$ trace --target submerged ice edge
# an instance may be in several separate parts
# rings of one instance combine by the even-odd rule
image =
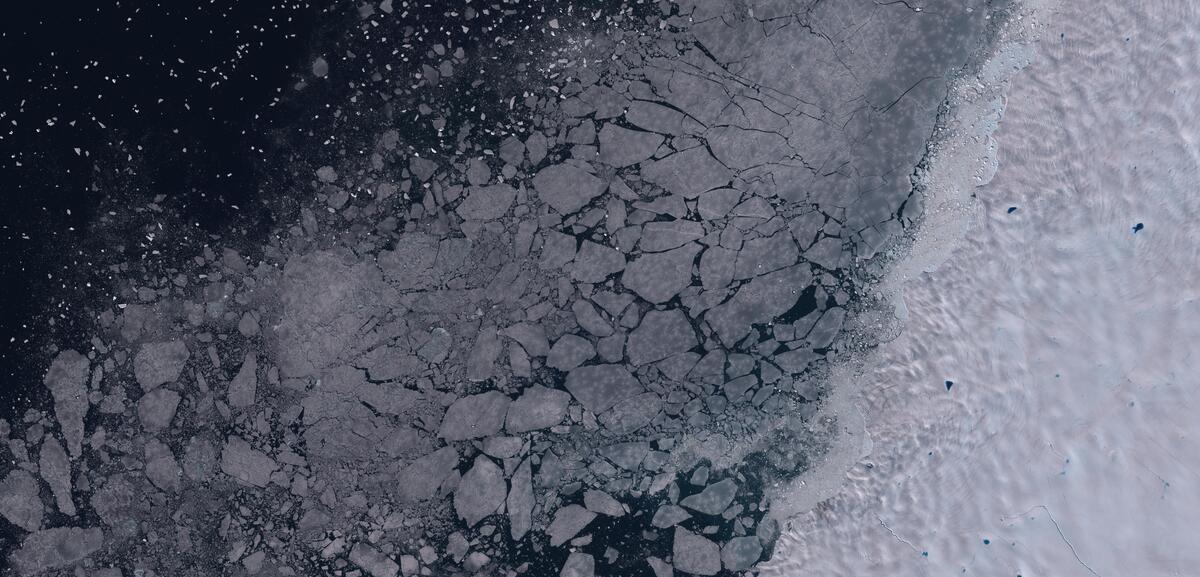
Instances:
[[[935,270],[959,248],[978,225],[980,205],[973,191],[991,182],[998,168],[995,135],[1003,119],[1008,89],[1026,67],[1034,62],[1044,25],[1039,16],[1055,9],[1059,0],[1020,0],[997,12],[1003,17],[987,42],[953,80],[922,161],[912,176],[920,207],[916,222],[877,255],[882,273],[867,289],[870,306],[847,331],[870,335],[870,340],[885,343],[902,336],[908,315],[904,297],[906,287],[922,274]],[[773,488],[772,515],[784,525],[781,543],[796,536],[790,519],[813,511],[854,483],[854,467],[871,457],[875,445],[868,431],[870,415],[865,397],[872,394],[873,375],[886,361],[880,346],[863,349],[829,369],[828,390],[814,419],[837,423],[828,451],[808,470],[789,483]],[[763,575],[789,576],[794,568],[787,548],[776,548],[774,557],[760,566]]]

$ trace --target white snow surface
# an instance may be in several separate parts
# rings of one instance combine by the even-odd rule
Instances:
[[[1035,11],[1022,26],[1041,29],[1036,59],[1011,82],[994,144],[981,124],[959,126],[961,146],[946,145],[939,160],[983,150],[982,171],[944,177],[927,202],[928,217],[910,261],[897,268],[898,316],[906,319],[902,336],[881,347],[875,368],[860,376],[842,412],[865,414],[867,441],[849,442],[853,464],[828,499],[791,519],[762,575],[921,576],[925,575],[1052,576],[1200,575],[1200,394],[1197,387],[1200,352],[1200,201],[1196,120],[1200,113],[1200,7],[1185,0],[1148,2],[1067,2]],[[1014,59],[998,58],[993,65],[1010,68]],[[989,183],[988,163],[999,167]]]

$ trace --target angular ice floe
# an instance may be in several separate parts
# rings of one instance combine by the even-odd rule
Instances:
[[[0,483],[0,513],[11,523],[26,531],[35,531],[41,528],[44,515],[44,506],[39,496],[39,487],[36,479],[29,473],[20,469],[12,469]]]
[[[510,401],[508,397],[498,391],[488,391],[484,393],[460,398],[451,405],[444,416],[438,436],[450,441],[457,441],[490,436],[499,432],[504,424]]]
[[[168,445],[156,439],[148,439],[142,451],[145,459],[145,474],[152,484],[164,491],[177,492],[182,488],[181,477],[182,471]]]
[[[648,392],[635,395],[619,402],[599,417],[601,424],[611,433],[621,435],[635,432],[649,425],[661,412],[663,405],[662,399],[657,393]]]
[[[54,400],[55,414],[60,426],[68,451],[76,459],[81,456],[84,433],[84,422],[89,406],[87,395],[87,384],[89,361],[85,356],[73,350],[67,350],[59,353],[52,362],[43,380],[44,385],[50,390]]]
[[[672,566],[661,559],[654,557],[649,557],[646,561],[650,566],[654,574],[654,577],[674,577],[674,571]]]
[[[510,535],[513,540],[519,541],[528,533],[532,526],[532,510],[535,504],[531,467],[529,459],[524,459],[512,476],[509,490],[506,500],[506,508],[509,519]]]
[[[510,404],[508,408],[505,425],[505,430],[510,433],[517,434],[551,427],[558,424],[566,414],[570,398],[569,394],[560,390],[551,389],[538,385],[533,385],[523,391],[522,395]]]
[[[234,407],[244,408],[254,404],[257,387],[257,355],[251,351],[245,355],[243,362],[238,372],[229,385],[227,396],[229,404]]]
[[[134,368],[135,378],[144,391],[149,391],[165,383],[171,382],[177,379],[186,364],[190,354],[185,344],[181,341],[171,341],[168,342],[149,343],[142,346],[134,357]]]
[[[644,163],[641,172],[645,179],[685,198],[692,199],[709,190],[727,185],[732,178],[732,173],[709,154],[703,146],[697,146],[667,157],[662,160]]]
[[[585,553],[575,552],[571,552],[560,571],[559,577],[594,577],[595,573],[595,560],[593,556]]]
[[[681,220],[674,220],[670,221],[652,221],[643,225],[642,235],[638,245],[641,250],[651,252],[659,252],[679,247],[702,238],[706,233],[703,225],[695,221]]]
[[[720,550],[718,545],[709,539],[691,532],[681,527],[676,527],[674,531],[673,552],[674,567],[680,571],[697,575],[711,576],[721,571],[722,566]]]
[[[584,493],[584,505],[590,511],[611,517],[620,517],[624,515],[625,511],[621,503],[607,493],[597,490],[589,490]]]
[[[667,302],[691,284],[695,257],[703,250],[697,243],[689,243],[680,247],[663,252],[642,254],[629,263],[622,277],[623,285],[647,301],[658,304]]]
[[[799,298],[800,293],[812,281],[812,274],[808,265],[800,264],[754,278],[740,288],[730,300],[708,311],[704,317],[726,346],[732,346],[748,334],[752,324],[767,322],[789,310]]]
[[[678,308],[664,311],[653,310],[646,313],[638,327],[631,332],[626,343],[626,353],[631,364],[639,366],[664,359],[676,354],[687,351],[699,345],[694,330],[683,312]]]
[[[569,214],[577,211],[588,204],[607,189],[607,184],[601,179],[579,167],[569,164],[558,164],[544,168],[533,177],[532,183],[538,194],[538,198],[562,214]]]
[[[270,476],[278,467],[277,463],[265,453],[254,448],[243,438],[231,435],[222,451],[220,465],[222,472],[244,483],[258,487],[265,487],[270,481]]]
[[[596,352],[594,346],[588,340],[576,335],[567,334],[559,339],[550,350],[547,360],[547,365],[560,370],[569,371],[595,356]]]
[[[550,538],[550,545],[554,547],[559,546],[573,538],[596,518],[597,514],[578,505],[567,505],[559,509],[555,514],[552,522],[545,531]]]
[[[651,522],[654,527],[662,529],[674,526],[693,517],[688,513],[684,509],[676,505],[667,504],[659,507],[655,513]]]
[[[518,342],[531,357],[544,357],[549,353],[550,349],[545,329],[542,325],[529,323],[517,323],[500,331],[501,335],[508,337]]]
[[[181,398],[179,394],[172,390],[164,388],[160,388],[151,391],[142,396],[138,401],[137,410],[138,416],[143,428],[148,431],[160,431],[166,429],[171,423],[174,417]]]
[[[103,547],[104,537],[102,530],[98,528],[59,527],[38,531],[27,535],[17,550],[12,553],[9,559],[15,569],[22,575],[29,576],[60,568],[69,566],[83,560]]]
[[[697,512],[709,515],[717,515],[721,513],[732,503],[738,488],[736,482],[731,479],[726,479],[708,486],[699,493],[686,497],[679,502],[682,506]]]
[[[602,162],[618,168],[632,165],[647,160],[652,157],[664,140],[662,135],[650,132],[631,130],[614,124],[608,123],[599,132],[600,149],[599,154]]]
[[[761,558],[763,549],[760,539],[756,536],[744,536],[733,538],[721,546],[721,560],[726,571],[741,571],[749,568]]]
[[[584,241],[580,246],[572,267],[572,278],[579,282],[594,283],[603,282],[609,275],[625,270],[626,260],[624,255],[615,249],[589,241]]]
[[[599,414],[609,409],[622,400],[644,391],[642,385],[623,366],[614,364],[587,365],[574,369],[568,374],[565,387],[585,408],[595,414]]]
[[[598,337],[607,337],[613,333],[613,328],[611,324],[603,318],[592,304],[582,299],[574,301],[571,306],[574,313],[576,322],[586,331]]]
[[[458,463],[458,455],[454,447],[443,447],[430,454],[420,457],[403,468],[397,476],[395,485],[391,488],[396,498],[400,503],[409,503],[427,500],[433,498],[444,481],[451,474]]]
[[[469,190],[465,199],[458,205],[456,212],[463,218],[469,220],[494,220],[504,215],[512,205],[517,193],[512,187],[504,184],[498,184],[489,186],[474,186]]]
[[[795,264],[799,257],[799,251],[789,231],[783,230],[769,237],[748,240],[743,245],[737,256],[734,272],[734,280],[740,280],[762,275]]]
[[[50,487],[59,511],[65,515],[73,516],[77,513],[72,497],[72,472],[70,460],[61,444],[52,437],[48,436],[43,440],[39,453],[39,469],[42,477]]]
[[[348,557],[351,562],[364,570],[373,577],[396,577],[399,571],[399,565],[390,558],[369,544],[360,542],[355,544],[351,550]]]
[[[607,446],[599,449],[600,454],[617,466],[630,471],[637,470],[646,457],[650,450],[650,444],[643,441],[632,441]]]
[[[470,526],[478,524],[483,518],[493,514],[504,504],[507,492],[503,471],[487,457],[477,456],[470,470],[462,478],[454,495],[454,506],[458,516]]]

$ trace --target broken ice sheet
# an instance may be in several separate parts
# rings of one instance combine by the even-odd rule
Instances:
[[[157,574],[233,571],[264,575],[334,573],[379,576],[527,573],[578,577],[648,571],[656,576],[750,571],[774,546],[768,488],[800,471],[822,444],[809,420],[822,387],[812,375],[838,352],[858,279],[847,263],[861,262],[897,231],[911,173],[941,99],[918,88],[886,113],[875,107],[869,85],[892,95],[907,78],[941,78],[962,61],[924,66],[876,55],[927,53],[881,46],[923,25],[915,12],[891,5],[821,5],[798,27],[776,8],[639,2],[618,13],[552,6],[491,8],[388,2],[347,6],[350,28],[303,59],[287,101],[307,123],[294,137],[320,139],[279,165],[298,177],[285,214],[258,237],[157,229],[145,259],[130,247],[110,279],[131,303],[100,312],[93,339],[45,359],[43,384],[54,404],[5,429],[14,468],[3,473],[0,513],[24,534],[10,561],[68,570],[147,556]],[[147,212],[163,222],[188,223],[165,195]],[[940,12],[985,11],[976,0]],[[877,27],[845,34],[864,20]]]

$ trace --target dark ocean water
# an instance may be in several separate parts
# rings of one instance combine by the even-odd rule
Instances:
[[[271,147],[269,132],[294,118],[286,102],[275,104],[308,54],[317,14],[308,2],[242,2],[223,0],[201,3],[102,2],[18,3],[8,8],[0,28],[0,165],[0,275],[6,297],[0,308],[0,414],[8,416],[27,394],[39,394],[29,383],[39,381],[48,345],[88,338],[79,332],[86,316],[73,305],[97,298],[94,279],[104,247],[98,245],[121,230],[96,231],[99,215],[143,205],[161,194],[178,217],[208,233],[223,234],[234,228],[263,230],[271,217],[258,201],[272,176],[260,159]]]

